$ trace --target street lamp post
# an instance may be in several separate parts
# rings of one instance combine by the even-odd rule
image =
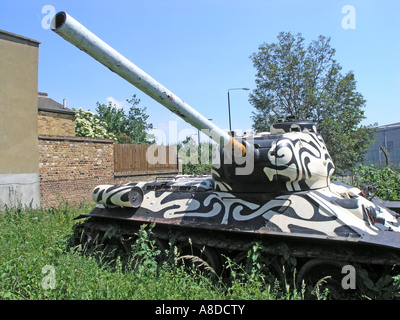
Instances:
[[[230,96],[229,91],[230,91],[233,90],[245,90],[247,91],[251,89],[248,88],[230,88],[232,89],[228,89],[227,95],[228,93],[228,106],[229,122],[229,131],[232,132],[231,123],[231,119],[230,102]]]

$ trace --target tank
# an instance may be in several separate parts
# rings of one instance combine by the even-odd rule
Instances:
[[[366,271],[376,281],[400,263],[400,236],[399,215],[383,205],[381,200],[373,197],[367,188],[361,190],[337,181],[331,182],[335,167],[322,136],[318,133],[315,123],[307,120],[285,119],[272,125],[269,132],[239,136],[223,131],[182,100],[88,30],[65,12],[60,12],[52,20],[52,30],[79,48],[135,86],[199,130],[208,129],[210,137],[219,144],[218,164],[213,164],[210,176],[180,176],[148,182],[134,182],[123,185],[104,185],[94,186],[93,199],[98,205],[89,213],[80,216],[76,219],[86,219],[82,225],[86,241],[90,242],[98,234],[104,235],[110,227],[117,228],[123,245],[134,236],[143,224],[152,225],[154,239],[160,248],[165,249],[172,237],[182,253],[196,254],[209,264],[217,274],[223,271],[223,264],[227,257],[239,263],[244,260],[254,243],[262,243],[265,267],[280,279],[284,276],[282,265],[290,262],[295,265],[297,284],[316,281],[329,275],[328,285],[334,290],[348,290],[343,281],[347,270],[344,266],[356,268],[357,290],[362,289]]]

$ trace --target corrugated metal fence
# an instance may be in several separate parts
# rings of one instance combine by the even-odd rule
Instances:
[[[147,145],[123,144],[114,144],[114,172],[154,172],[167,171],[176,172],[178,169],[178,165],[176,147],[167,146]]]

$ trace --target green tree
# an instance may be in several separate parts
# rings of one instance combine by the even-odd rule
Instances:
[[[85,137],[99,138],[104,139],[111,139],[115,141],[117,140],[115,134],[108,132],[106,124],[101,124],[99,119],[97,115],[90,111],[86,111],[81,109],[72,109],[75,113],[75,132],[76,136]]]
[[[289,32],[282,32],[277,36],[278,42],[269,44],[263,43],[251,57],[253,64],[257,71],[256,76],[256,88],[250,95],[249,101],[256,109],[252,116],[253,122],[253,128],[257,131],[265,131],[269,129],[270,125],[278,119],[293,115],[297,119],[312,119],[316,122],[320,132],[323,136],[337,169],[349,169],[357,162],[363,159],[364,154],[372,142],[374,131],[371,126],[365,126],[360,124],[365,117],[364,110],[366,102],[361,93],[356,91],[356,81],[352,71],[345,74],[341,73],[342,68],[334,58],[335,51],[330,44],[330,38],[322,36],[306,45],[301,34],[293,35]]]
[[[217,151],[217,145],[207,142],[202,142],[199,146],[192,137],[188,136],[184,141],[178,143],[177,146],[178,154],[182,160],[182,164],[183,174],[198,175],[206,174],[210,174],[212,165],[213,157]]]
[[[152,124],[147,122],[149,116],[146,113],[146,107],[142,108],[138,107],[140,100],[134,94],[131,99],[125,100],[130,104],[130,108],[128,114],[125,114],[124,108],[118,108],[110,102],[107,105],[97,102],[96,110],[101,124],[107,127],[108,131],[115,135],[118,143],[133,144],[151,144],[155,142],[146,138],[146,131],[153,128]]]
[[[354,168],[354,180],[353,185],[359,188],[366,184],[374,184],[377,197],[384,200],[389,200],[396,201],[400,200],[400,173],[392,169],[388,166],[381,169],[376,168],[372,165],[370,166],[360,165]]]

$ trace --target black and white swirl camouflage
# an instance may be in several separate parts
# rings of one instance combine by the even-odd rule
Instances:
[[[268,158],[272,165],[264,168],[264,172],[271,182],[276,174],[279,180],[286,180],[286,187],[288,191],[296,191],[320,188],[329,186],[330,178],[334,171],[334,167],[333,162],[329,154],[321,135],[314,133],[297,133],[285,133],[282,138],[273,142],[270,152],[268,154]]]

